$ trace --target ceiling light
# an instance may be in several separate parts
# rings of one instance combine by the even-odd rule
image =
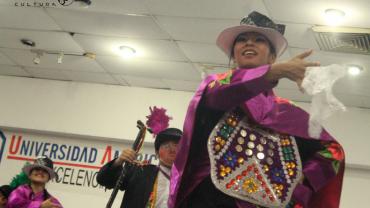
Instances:
[[[29,39],[22,39],[20,40],[22,44],[27,46],[34,47],[36,46],[36,43],[33,41]]]
[[[120,53],[123,58],[130,58],[134,56],[135,56],[136,52],[135,49],[132,48],[127,46],[120,46],[119,49],[120,49]]]
[[[75,0],[73,1],[79,3],[79,6],[84,8],[88,8],[91,4],[92,3],[91,0]]]
[[[41,60],[41,56],[44,54],[40,53],[36,53],[36,55],[34,59],[33,60],[34,64],[38,65],[39,63],[40,65]]]
[[[363,69],[361,66],[355,65],[349,65],[347,69],[348,73],[353,76],[356,76],[360,74]]]
[[[91,52],[87,52],[83,54],[83,56],[91,59],[94,60],[96,59],[96,54]]]
[[[63,60],[64,54],[63,52],[60,52],[58,56],[57,63],[60,64],[61,64]]]
[[[326,10],[325,11],[325,17],[328,24],[332,26],[335,26],[340,24],[344,18],[345,14],[346,13],[340,10],[334,9],[328,9]]]

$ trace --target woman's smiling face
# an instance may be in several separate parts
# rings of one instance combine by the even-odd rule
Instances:
[[[271,50],[272,48],[269,41],[266,37],[261,34],[254,32],[248,32],[239,35],[236,39],[234,44],[233,51],[233,56],[234,60],[237,64],[238,68],[253,68],[264,65],[271,64],[275,62],[276,57],[275,53]]]
[[[47,171],[41,168],[35,168],[33,169],[32,169],[30,174],[29,177],[32,182],[41,183],[47,183],[49,181],[50,177]]]

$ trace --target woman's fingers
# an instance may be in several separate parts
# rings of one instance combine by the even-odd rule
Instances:
[[[312,54],[313,50],[311,50],[313,49],[309,50],[297,55],[298,56],[293,57],[296,58],[303,59],[307,57]]]
[[[302,83],[303,79],[298,79],[296,82],[299,89],[302,93],[305,93],[305,91],[303,87],[302,88]]]
[[[315,67],[320,66],[320,62],[305,62],[304,65],[306,67]]]

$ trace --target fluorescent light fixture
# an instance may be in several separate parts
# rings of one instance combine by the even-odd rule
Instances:
[[[360,74],[363,69],[361,66],[355,65],[349,65],[347,69],[348,73],[353,76],[356,76]]]
[[[131,47],[127,46],[120,46],[119,48],[119,52],[122,57],[125,58],[131,58],[135,56],[136,54],[136,50]]]
[[[334,9],[326,9],[325,12],[325,16],[327,23],[331,26],[336,26],[340,24],[344,18],[345,14],[346,13],[340,10]]]

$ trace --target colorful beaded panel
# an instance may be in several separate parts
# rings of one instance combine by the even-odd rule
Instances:
[[[249,124],[247,118],[244,113],[238,110],[234,110],[225,114],[212,131],[208,141],[208,150],[211,163],[211,177],[213,182],[217,188],[226,194],[252,203],[266,207],[284,207],[289,203],[293,191],[302,176],[302,167],[297,145],[294,137],[273,132]]]

